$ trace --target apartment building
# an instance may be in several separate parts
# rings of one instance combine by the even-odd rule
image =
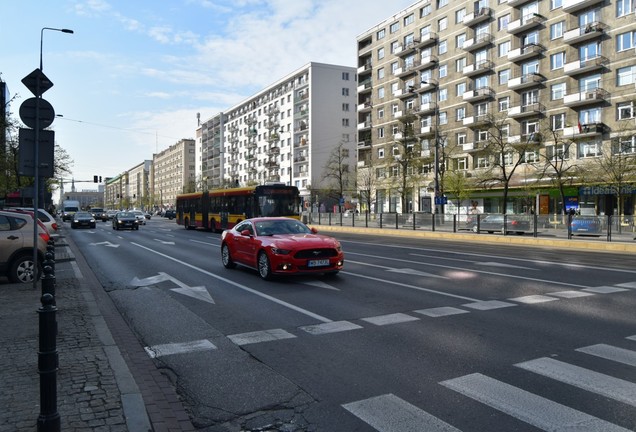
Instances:
[[[353,173],[356,165],[356,68],[311,62],[281,79],[249,98],[203,122],[197,132],[201,139],[202,170],[201,177],[205,187],[210,188],[280,182],[297,186],[304,197],[330,186],[329,179],[325,179],[325,168],[334,149],[340,148]]]
[[[195,191],[197,187],[195,174],[196,166],[196,143],[194,139],[182,139],[159,153],[153,154],[152,165],[152,171],[150,175],[152,187],[152,196],[151,205],[156,208],[170,208],[174,206],[176,202],[176,196],[183,193]]]
[[[399,12],[358,36],[358,178],[365,173],[374,179],[372,212],[436,211],[434,196],[447,196],[449,203],[461,202],[460,208],[449,206],[440,210],[450,212],[467,212],[470,204],[485,212],[502,212],[503,183],[492,180],[488,183],[470,182],[483,176],[494,163],[517,167],[509,182],[508,212],[558,213],[567,205],[554,186],[554,177],[543,172],[547,161],[558,160],[566,166],[580,166],[604,158],[636,154],[636,126],[634,122],[634,105],[636,98],[636,20],[633,0],[491,0],[471,1],[423,0]],[[580,205],[593,205],[598,214],[613,214],[617,207],[617,186],[604,179],[591,181],[579,175],[568,177],[565,201]],[[413,132],[422,163],[409,177],[407,200],[400,199],[399,177],[404,129],[399,121],[410,114]],[[619,187],[624,214],[633,214],[636,203],[636,181],[632,160],[627,180]],[[467,180],[461,196],[451,191],[450,178],[459,173]],[[499,157],[486,150],[497,134],[506,147]]]

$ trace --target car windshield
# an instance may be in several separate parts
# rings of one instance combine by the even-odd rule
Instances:
[[[268,220],[266,221],[258,221],[255,225],[257,235],[263,236],[267,236],[285,234],[310,234],[311,230],[304,224],[295,220]]]
[[[135,215],[131,213],[127,212],[121,212],[116,215],[120,218],[133,217],[135,217]]]
[[[75,215],[76,218],[84,217],[85,218],[91,218],[92,216],[91,214],[84,212],[77,212]]]

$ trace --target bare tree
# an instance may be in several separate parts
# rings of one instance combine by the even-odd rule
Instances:
[[[331,152],[324,168],[323,176],[322,180],[325,181],[328,186],[327,194],[332,198],[338,200],[344,197],[346,192],[355,190],[355,174],[349,165],[350,154],[345,142],[341,141]]]
[[[358,193],[361,203],[364,203],[363,208],[370,212],[372,208],[372,203],[375,198],[374,193],[377,183],[373,161],[373,159],[370,152],[367,152],[365,157],[357,162],[363,163],[363,166],[357,168],[357,186]]]
[[[389,163],[391,167],[397,167],[396,176],[393,176],[395,188],[400,195],[402,212],[404,213],[407,208],[407,201],[415,186],[419,183],[419,179],[423,162],[421,145],[414,131],[414,123],[418,117],[412,113],[408,113],[398,119],[400,124],[399,129],[398,136],[390,153]]]

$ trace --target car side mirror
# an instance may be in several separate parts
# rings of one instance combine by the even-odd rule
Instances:
[[[317,234],[318,232],[318,231],[315,227],[311,227],[311,231],[313,234]]]
[[[251,234],[249,230],[246,229],[240,232],[241,236],[251,236]]]

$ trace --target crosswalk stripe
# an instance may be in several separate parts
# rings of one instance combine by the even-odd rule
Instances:
[[[632,366],[636,366],[636,351],[629,350],[604,344],[598,344],[587,347],[580,348],[575,351],[577,351],[585,353],[606,359]]]
[[[336,322],[331,322],[314,325],[304,326],[298,328],[310,334],[317,335],[340,332],[349,331],[351,330],[362,329],[362,327],[356,324],[346,321],[340,321]]]
[[[551,358],[544,357],[538,359],[516,364],[516,366],[548,377],[610,398],[636,407],[636,384],[590,370],[556,360]]]
[[[363,318],[361,320],[380,326],[407,322],[420,320],[418,318],[407,314],[401,313],[393,313],[395,314],[390,314],[378,316]]]
[[[625,432],[629,430],[566,406],[478,373],[468,375],[441,382],[444,386],[543,430],[548,431],[557,431],[574,430],[590,432]]]
[[[371,398],[341,405],[346,409],[360,419],[380,432],[460,432],[459,430],[428,413],[392,394],[387,394]]]
[[[296,336],[282,329],[272,329],[268,330],[258,331],[232,335],[228,335],[228,338],[234,343],[239,346],[256,343],[285,339],[295,338]]]
[[[178,343],[174,343],[149,346],[144,348],[147,353],[151,358],[155,358],[163,356],[188,353],[193,352],[211,350],[215,350],[217,347],[208,340],[196,340],[198,341],[193,341]]]

